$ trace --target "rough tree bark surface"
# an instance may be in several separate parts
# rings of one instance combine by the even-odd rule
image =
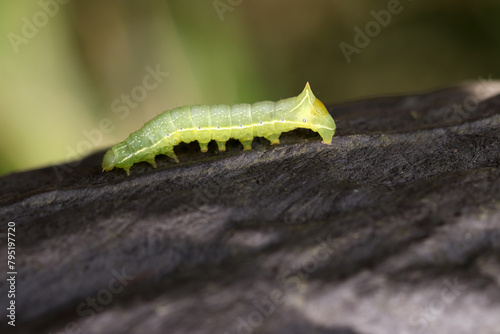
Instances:
[[[441,333],[500,333],[500,86],[498,82],[476,82],[419,95],[381,97],[329,107],[339,128],[331,146],[323,145],[314,132],[301,130],[281,135],[282,145],[270,146],[265,139],[255,139],[252,151],[242,151],[239,142],[229,141],[226,153],[217,153],[215,144],[203,155],[195,143],[178,145],[179,165],[166,157],[157,158],[157,170],[144,162],[133,167],[128,178],[122,170],[101,172],[102,151],[76,163],[8,175],[0,178],[1,233],[6,234],[8,220],[16,222],[17,256],[16,333]],[[5,279],[0,283],[1,333],[14,332],[5,319],[8,288]],[[1,272],[6,273],[7,246],[4,238],[0,242]]]

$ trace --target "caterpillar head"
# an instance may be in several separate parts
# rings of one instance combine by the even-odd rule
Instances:
[[[102,165],[103,170],[108,171],[112,170],[115,166],[117,162],[117,157],[116,155],[112,149],[109,149],[104,156],[103,160]]]
[[[336,129],[336,125],[332,117],[322,102],[315,97],[308,83],[306,85],[303,91],[296,99],[298,110],[298,121],[303,123],[301,127],[309,128],[319,133],[323,137],[323,142],[329,144]]]

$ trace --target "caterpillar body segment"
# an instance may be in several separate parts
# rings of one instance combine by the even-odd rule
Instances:
[[[106,152],[102,164],[103,170],[110,171],[115,167],[124,169],[128,174],[132,165],[139,162],[146,161],[156,167],[154,157],[159,154],[164,154],[178,161],[173,148],[181,142],[187,142],[198,141],[202,152],[206,152],[208,143],[214,139],[217,143],[219,150],[224,151],[226,141],[231,138],[237,139],[242,143],[245,150],[251,149],[251,144],[254,137],[264,137],[274,144],[279,144],[279,134],[299,128],[308,128],[319,133],[325,144],[330,144],[336,128],[335,122],[321,101],[316,99],[307,83],[302,93],[296,97],[288,98],[275,102],[269,101],[257,102],[253,104],[219,105],[201,105],[185,106],[166,111],[149,121],[140,129],[132,134],[124,141],[114,146]]]

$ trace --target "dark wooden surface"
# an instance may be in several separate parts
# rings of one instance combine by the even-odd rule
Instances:
[[[229,141],[227,153],[218,153],[212,144],[204,155],[195,143],[178,146],[179,165],[166,157],[157,158],[157,170],[144,162],[133,167],[128,178],[123,171],[101,172],[102,151],[73,164],[11,174],[0,178],[1,233],[5,233],[8,220],[17,223],[17,333],[441,333],[500,333],[500,94],[499,82],[476,82],[419,95],[381,97],[329,107],[339,128],[331,146],[321,144],[318,134],[303,129],[282,135],[281,145],[271,147],[265,139],[255,139],[252,151],[242,151],[239,142]],[[0,284],[1,313],[5,314],[7,287],[4,279]],[[4,333],[14,332],[2,314],[0,330]],[[5,258],[6,242],[1,238],[0,253]],[[0,272],[7,272],[6,261],[0,261]]]

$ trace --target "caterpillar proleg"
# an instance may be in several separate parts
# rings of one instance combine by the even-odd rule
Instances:
[[[257,102],[253,104],[219,105],[201,105],[185,106],[166,111],[149,121],[140,129],[130,135],[127,139],[108,150],[104,156],[102,166],[103,170],[110,171],[115,167],[124,169],[128,175],[132,165],[139,162],[146,161],[156,167],[155,156],[159,154],[164,154],[179,162],[174,152],[174,147],[181,142],[187,142],[198,141],[202,152],[206,152],[208,143],[212,140],[216,141],[220,151],[225,151],[225,142],[231,138],[239,140],[243,145],[244,150],[250,150],[253,137],[264,137],[270,141],[271,145],[279,144],[279,134],[299,128],[307,128],[319,133],[325,144],[330,144],[336,128],[336,124],[321,101],[315,97],[308,83],[300,95],[275,102],[269,101]]]

